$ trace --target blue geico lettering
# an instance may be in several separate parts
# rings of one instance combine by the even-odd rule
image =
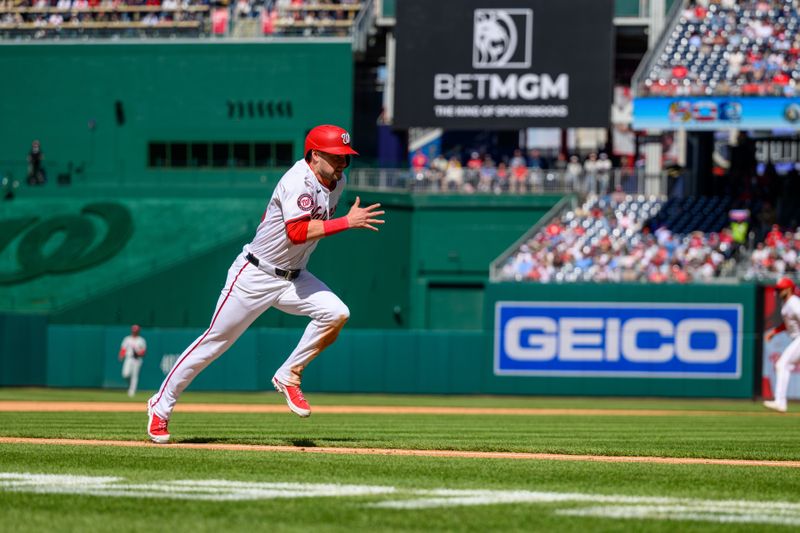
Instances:
[[[526,304],[511,302],[498,302],[496,316],[495,373],[538,374],[629,375],[658,377],[693,376],[738,377],[741,366],[740,330],[741,306],[733,305],[649,304],[642,306],[635,304]]]

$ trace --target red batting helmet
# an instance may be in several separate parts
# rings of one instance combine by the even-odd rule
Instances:
[[[786,277],[782,277],[776,284],[776,289],[781,290],[785,289],[790,288],[794,290],[795,284],[792,279]]]
[[[307,157],[310,150],[317,150],[328,153],[338,155],[359,155],[350,145],[350,134],[344,129],[334,125],[320,125],[311,129],[305,139],[304,154]]]

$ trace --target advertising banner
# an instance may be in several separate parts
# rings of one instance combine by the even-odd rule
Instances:
[[[394,123],[397,127],[442,127],[452,129],[519,129],[531,127],[608,127],[611,102],[613,45],[613,2],[608,0],[440,0],[405,0],[397,5],[397,48]]]
[[[536,302],[499,302],[495,306],[495,356],[494,374],[502,375],[628,377],[635,378],[697,378],[738,379],[742,373],[742,306],[738,304],[679,304],[594,302],[590,303]]]
[[[681,97],[655,97],[635,98],[633,105],[633,129],[663,129],[672,130],[680,128],[690,130],[759,129],[767,130],[780,129],[800,129],[800,98],[763,97]]]

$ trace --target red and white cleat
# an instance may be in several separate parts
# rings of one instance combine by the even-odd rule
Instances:
[[[169,442],[170,436],[168,429],[168,420],[163,419],[156,415],[148,406],[148,434],[151,441],[158,444],[165,444]]]
[[[290,410],[299,416],[304,418],[310,416],[311,412],[310,406],[305,399],[299,386],[285,385],[273,377],[272,381],[273,385],[277,391],[282,393],[285,397]]]

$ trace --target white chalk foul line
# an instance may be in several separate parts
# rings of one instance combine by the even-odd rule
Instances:
[[[409,489],[387,486],[274,482],[251,482],[227,480],[168,480],[149,483],[132,483],[120,477],[41,474],[0,472],[0,491],[109,497],[126,497],[210,501],[237,501],[297,498],[346,497],[368,497],[380,500],[360,505],[368,508],[394,510],[414,510],[449,507],[508,504],[532,504],[569,505],[567,509],[553,509],[557,515],[571,517],[591,517],[615,519],[686,520],[726,523],[755,523],[800,526],[800,503],[739,500],[698,500],[685,498],[512,490]]]
[[[245,482],[222,480],[170,480],[154,483],[130,483],[121,478],[60,475],[48,475],[21,473],[0,473],[0,490],[12,492],[28,492],[44,494],[65,494],[170,499],[225,501],[290,498],[333,497],[346,497],[390,494],[396,491],[395,487],[328,484]]]
[[[800,522],[800,513],[795,511],[777,510],[767,506],[757,505],[754,501],[750,509],[724,509],[715,505],[647,505],[603,507],[598,506],[580,509],[558,510],[556,514],[564,516],[594,517],[618,519],[642,519],[680,521],[699,521],[723,523],[753,523],[798,526]]]

